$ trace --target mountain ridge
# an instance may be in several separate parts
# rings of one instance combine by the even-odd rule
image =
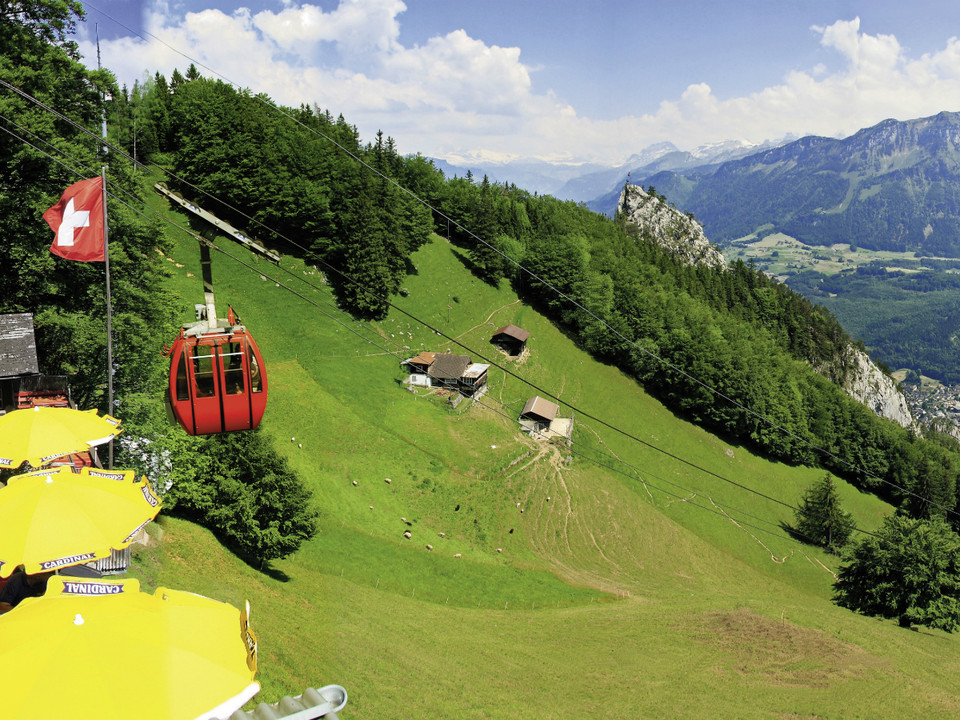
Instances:
[[[841,140],[811,135],[782,146],[723,163],[716,167],[701,166],[685,172],[669,170],[647,175],[637,181],[654,186],[682,210],[695,213],[713,240],[723,245],[754,233],[782,232],[808,244],[825,246],[845,241],[872,250],[914,251],[921,254],[960,258],[960,114],[945,111],[929,117],[905,121],[888,119]]]

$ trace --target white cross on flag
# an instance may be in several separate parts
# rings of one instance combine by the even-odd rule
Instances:
[[[67,259],[87,262],[92,261],[105,261],[105,243],[104,234],[102,178],[98,177],[80,181],[68,187],[57,204],[48,209],[43,216],[56,235],[49,250],[53,253]]]

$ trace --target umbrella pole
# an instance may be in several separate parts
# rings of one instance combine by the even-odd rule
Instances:
[[[114,404],[112,337],[112,312],[108,231],[107,204],[106,177],[106,166],[102,166],[101,174],[102,184],[104,244],[104,250],[106,285],[107,335],[107,374],[108,396],[108,414],[115,414]],[[108,457],[108,469],[113,469],[114,447],[112,437],[109,442]]]

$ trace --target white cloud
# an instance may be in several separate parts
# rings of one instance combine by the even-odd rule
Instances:
[[[308,49],[310,45],[324,41],[335,43],[344,54],[356,57],[371,52],[392,52],[398,49],[399,24],[396,17],[407,8],[401,0],[343,0],[336,9],[327,13],[315,5],[305,4],[299,5],[291,3],[279,13],[265,11],[255,14],[254,24],[266,38],[286,49],[291,49],[291,45],[299,43],[302,49]]]
[[[889,117],[907,119],[960,108],[960,41],[952,37],[940,51],[909,59],[894,36],[862,33],[859,18],[814,28],[822,46],[843,60],[840,68],[830,72],[824,65],[789,72],[780,84],[740,97],[721,99],[704,83],[691,84],[679,98],[663,100],[655,113],[603,121],[594,120],[549,93],[534,93],[530,68],[522,61],[521,48],[489,45],[460,29],[407,48],[400,43],[400,23],[406,6],[399,0],[344,0],[328,13],[316,5],[287,0],[279,12],[239,9],[229,15],[214,9],[177,16],[162,1],[155,4],[145,22],[149,32],[163,41],[126,39],[100,43],[104,60],[127,83],[158,71],[169,77],[174,68],[185,69],[193,60],[243,87],[265,93],[285,105],[316,104],[356,124],[363,140],[370,140],[379,128],[396,139],[401,152],[419,152],[437,156],[534,156],[553,160],[594,159],[613,163],[648,145],[668,139],[683,149],[734,138],[757,142],[790,134],[845,135]],[[90,42],[80,43],[86,57],[97,57]]]

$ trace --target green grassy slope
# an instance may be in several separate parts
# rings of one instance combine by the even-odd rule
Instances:
[[[321,304],[323,312],[223,256],[214,256],[214,276],[221,316],[231,302],[254,332],[269,366],[270,399],[263,427],[313,490],[322,514],[321,532],[296,554],[261,573],[232,558],[205,530],[165,517],[159,544],[137,553],[135,571],[148,586],[170,585],[238,604],[249,598],[260,639],[262,700],[334,681],[351,693],[344,718],[535,718],[576,716],[694,718],[846,718],[955,717],[960,710],[954,691],[960,653],[956,638],[937,632],[912,632],[835,607],[829,602],[835,558],[792,541],[778,525],[793,520],[790,509],[737,487],[733,482],[793,504],[822,471],[770,463],[679,420],[614,368],[596,363],[506,289],[495,290],[470,277],[454,248],[439,238],[416,253],[407,296],[396,301],[420,321],[394,310],[383,323],[359,325],[337,311],[318,275],[288,259],[283,266],[318,286],[311,289],[224,241],[225,248]],[[534,390],[493,366],[488,398],[452,408],[441,399],[411,393],[398,383],[397,345],[410,356],[423,349],[485,355],[578,407],[572,449],[538,443],[519,433],[514,418]],[[199,254],[194,242],[179,237],[171,258],[171,285],[186,296],[185,309],[200,300]],[[532,331],[530,358],[519,365],[494,352],[488,342],[492,330],[511,321]],[[890,508],[842,483],[843,501],[863,528],[875,528]],[[699,471],[583,416],[590,415],[710,472]],[[442,339],[425,322],[462,341],[470,352]],[[603,466],[584,459],[603,453]]]

